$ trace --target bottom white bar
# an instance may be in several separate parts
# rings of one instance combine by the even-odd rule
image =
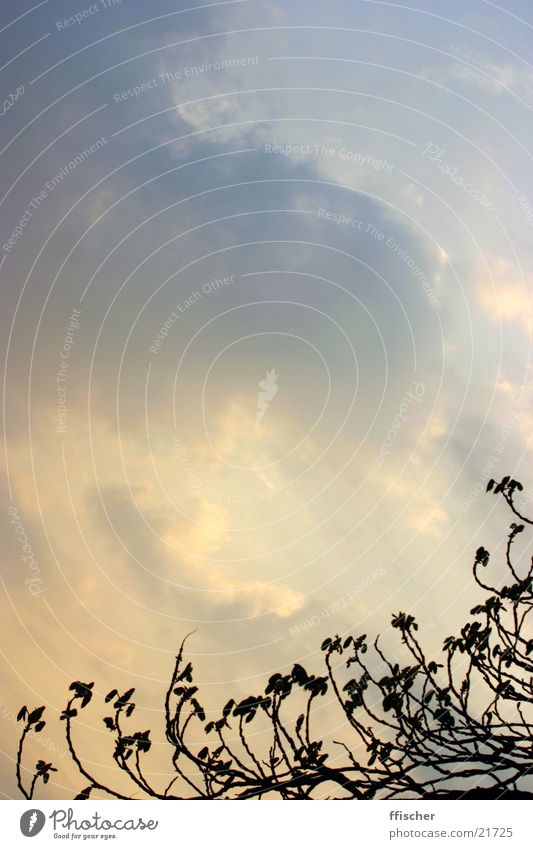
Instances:
[[[38,847],[84,845],[127,847],[190,847],[194,849],[283,849],[292,845],[313,847],[337,845],[347,849],[404,846],[424,847],[499,846],[520,849],[533,846],[531,819],[533,804],[521,801],[497,801],[401,802],[319,801],[308,803],[276,801],[222,802],[188,801],[181,802],[145,801],[27,802],[3,801],[1,844],[6,847],[33,846]]]

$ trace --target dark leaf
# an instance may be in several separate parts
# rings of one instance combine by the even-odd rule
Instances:
[[[28,719],[28,723],[33,724],[39,721],[42,715],[45,710],[45,706],[42,706],[36,709],[35,709],[29,714]]]
[[[201,721],[205,721],[206,716],[204,709],[194,697],[191,701],[191,703],[194,709],[195,714],[198,716]]]
[[[83,790],[78,795],[74,797],[76,801],[77,800],[89,800],[91,791],[93,786],[89,786]]]
[[[308,682],[309,677],[305,669],[300,664],[296,663],[293,667],[291,674],[293,679],[296,684],[302,685]]]
[[[231,713],[231,711],[235,703],[234,699],[230,699],[224,707],[223,710],[223,715],[226,719]]]
[[[114,707],[119,708],[125,707],[128,702],[135,691],[135,688],[131,688],[131,689],[127,691],[115,702]]]
[[[60,719],[63,720],[69,719],[74,717],[77,716],[77,710],[75,709],[67,709],[60,714]]]
[[[186,681],[192,683],[193,679],[192,677],[193,669],[192,664],[189,662],[183,672],[179,676],[177,680],[180,681]]]

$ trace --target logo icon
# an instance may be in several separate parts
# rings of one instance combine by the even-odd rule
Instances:
[[[20,819],[20,829],[23,835],[27,837],[33,837],[40,833],[44,826],[46,821],[45,813],[37,809],[32,809],[25,812]]]
[[[257,403],[256,426],[259,425],[271,402],[277,393],[278,389],[277,380],[279,376],[273,368],[266,373],[266,379],[259,381],[259,389],[262,390],[258,392]]]

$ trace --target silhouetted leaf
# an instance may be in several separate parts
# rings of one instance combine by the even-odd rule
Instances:
[[[45,710],[45,705],[35,709],[29,714],[28,719],[28,723],[33,724],[39,721],[42,715]]]
[[[296,663],[293,667],[291,674],[293,679],[296,684],[303,685],[310,679],[305,669],[300,664]]]
[[[234,699],[230,699],[224,707],[223,710],[223,716],[227,718],[231,713],[232,708],[235,704],[235,700]]]
[[[198,716],[201,721],[205,721],[206,715],[205,717],[205,712],[203,708],[196,699],[192,698],[191,703],[194,709],[195,714]]]
[[[115,709],[122,708],[126,706],[135,691],[135,688],[131,688],[131,689],[127,691],[121,696],[117,700],[114,704]]]
[[[193,678],[192,676],[193,670],[192,664],[189,662],[182,673],[179,676],[177,680],[180,681],[186,681],[192,684]]]
[[[68,709],[64,710],[60,716],[60,720],[64,720],[76,717],[77,715],[77,711],[78,710],[70,708],[72,709]]]
[[[92,785],[86,788],[80,792],[76,797],[75,795],[75,800],[89,800],[92,789]]]

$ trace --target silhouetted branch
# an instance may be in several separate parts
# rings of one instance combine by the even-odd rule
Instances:
[[[491,572],[489,552],[481,546],[476,552],[472,572],[475,583],[487,596],[470,611],[470,618],[457,634],[446,638],[438,661],[426,655],[414,617],[401,611],[392,618],[391,627],[397,633],[409,662],[403,666],[387,657],[378,640],[369,644],[366,635],[327,638],[322,644],[325,675],[310,674],[297,662],[291,670],[270,675],[264,693],[226,702],[219,719],[207,721],[194,680],[193,665],[184,659],[184,639],[179,650],[164,701],[164,725],[174,777],[161,789],[153,788],[143,769],[144,758],[151,749],[150,731],[132,732],[125,730],[135,710],[132,688],[121,695],[115,688],[104,699],[113,703],[113,714],[103,720],[115,739],[114,762],[133,786],[148,798],[252,799],[278,796],[284,799],[310,799],[317,793],[355,799],[390,798],[533,798],[531,789],[533,714],[533,644],[530,615],[533,608],[533,559],[523,578],[512,558],[514,541],[533,521],[523,517],[513,501],[523,485],[507,477],[498,484],[489,481],[488,490],[502,495],[521,524],[511,523],[505,554],[507,584],[484,577]],[[120,799],[130,798],[99,781],[82,765],[72,738],[72,721],[91,700],[93,684],[74,683],[63,715],[69,754],[89,786],[76,798],[87,799],[94,788]],[[351,739],[333,741],[345,753],[342,764],[314,734],[314,706],[329,692],[346,720],[345,732]],[[38,777],[46,783],[53,765],[38,761],[29,792],[23,786],[21,775],[24,743],[29,731],[42,729],[43,706],[30,713],[23,707],[18,718],[25,723],[17,753],[17,783],[24,798],[32,798]],[[188,739],[197,739],[199,728],[207,740],[200,749]],[[260,722],[262,733],[251,738],[250,729]],[[184,796],[170,795],[178,787]]]

